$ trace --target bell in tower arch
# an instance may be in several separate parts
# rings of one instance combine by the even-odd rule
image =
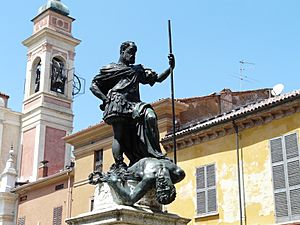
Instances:
[[[65,66],[63,61],[57,58],[53,58],[52,62],[51,71],[51,91],[54,91],[58,93],[64,94],[65,84],[65,82],[67,78],[65,72]]]
[[[40,89],[40,81],[41,67],[41,63],[40,61],[36,67],[35,72],[35,91],[33,92],[38,92]]]

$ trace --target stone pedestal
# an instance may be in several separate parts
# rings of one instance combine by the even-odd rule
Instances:
[[[66,223],[70,225],[112,225],[116,224],[121,225],[186,225],[190,220],[179,216],[174,214],[162,212],[160,204],[156,202],[154,195],[155,194],[152,190],[133,206],[128,206],[122,205],[121,201],[110,187],[105,183],[101,183],[96,186],[95,190],[94,205],[94,210],[91,212],[85,213],[75,217],[67,219]],[[132,186],[134,189],[134,180],[133,183],[129,182],[125,185]]]
[[[72,218],[66,220],[66,223],[70,225],[116,225],[114,224],[123,225],[185,225],[191,220],[184,218],[180,217],[174,214],[159,212],[154,212],[148,209],[121,205],[110,207],[103,210],[99,210],[93,211],[89,213],[82,214],[76,217]]]

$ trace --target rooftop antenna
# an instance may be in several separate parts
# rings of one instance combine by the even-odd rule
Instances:
[[[241,60],[239,61],[240,65],[240,72],[239,76],[240,84],[240,92],[242,89],[242,82],[244,82],[242,81],[249,80],[247,81],[252,80],[244,74],[245,69],[244,66],[245,64],[250,65],[255,65],[255,63],[248,62],[244,60]]]
[[[272,96],[278,96],[283,92],[284,86],[284,85],[280,83],[275,85],[274,85],[271,91]]]

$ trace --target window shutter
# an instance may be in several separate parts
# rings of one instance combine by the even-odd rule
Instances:
[[[287,167],[287,171],[289,191],[290,205],[290,217],[293,221],[300,218],[300,168],[299,155],[298,140],[297,133],[294,133],[284,136],[286,153]]]
[[[291,207],[291,212],[293,219],[299,219],[300,211],[300,188],[298,188],[290,191]]]
[[[214,164],[206,166],[206,170],[207,190],[207,213],[217,212],[216,211],[217,207],[216,206],[216,184],[215,169],[215,165]]]
[[[277,222],[281,222],[293,220],[300,219],[300,166],[299,155],[298,138],[297,133],[293,133],[272,140],[270,141],[271,155],[272,166],[273,180],[274,194],[275,204],[275,210]]]
[[[197,214],[205,214],[206,212],[206,195],[205,191],[200,191],[202,192],[197,192]]]
[[[25,217],[22,217],[18,218],[18,220],[17,225],[25,225]]]
[[[201,189],[205,188],[205,180],[204,173],[205,175],[204,171],[204,167],[200,167],[196,169],[196,181],[197,189]]]
[[[288,212],[288,200],[286,188],[286,181],[284,161],[284,154],[283,149],[282,138],[280,137],[270,141],[271,155],[272,166],[273,180],[274,195],[275,205],[275,211],[276,217],[279,221],[283,220],[288,217],[289,213]]]
[[[216,189],[216,182],[215,167],[214,163],[209,165],[196,168],[196,177],[197,199],[197,214],[199,215],[203,215],[212,213],[217,212],[217,208]]]
[[[282,139],[280,138],[276,138],[278,139],[274,139],[270,141],[271,151],[272,164],[273,163],[279,162],[283,161],[283,156]]]
[[[278,165],[276,165],[272,167],[273,173],[273,181],[274,189],[276,190],[281,189],[285,189],[285,176],[284,165],[282,164]]]
[[[287,163],[288,175],[288,179],[289,187],[296,186],[296,185],[300,185],[300,171],[299,160],[295,160],[297,161],[292,161]]]
[[[299,155],[299,153],[297,141],[297,135],[298,134],[294,133],[285,136],[285,141],[286,153],[287,159],[292,159],[290,158],[298,157]]]
[[[197,214],[202,214],[206,213],[206,194],[204,190],[205,186],[205,172],[204,167],[200,167],[196,169],[196,179],[197,197]]]
[[[213,165],[208,165],[206,168],[207,185],[208,189],[210,187],[214,187],[215,185],[215,166]]]
[[[216,203],[216,190],[215,188],[213,189],[208,190],[207,195],[208,196],[207,201],[208,202],[207,205],[208,205],[207,207],[208,213],[215,212],[216,212],[217,208]]]
[[[286,192],[277,192],[279,193],[275,193],[275,207],[276,217],[279,218],[283,218],[288,216],[288,210],[287,197]]]
[[[53,209],[53,225],[61,225],[62,223],[62,206],[58,207],[57,207]]]

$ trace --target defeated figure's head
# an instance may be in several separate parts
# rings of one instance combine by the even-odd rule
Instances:
[[[164,169],[162,169],[159,173],[157,178],[156,179],[156,199],[160,204],[164,204],[165,205],[170,203],[174,201],[176,197],[176,190],[174,184],[173,184],[169,174],[169,171]]]

